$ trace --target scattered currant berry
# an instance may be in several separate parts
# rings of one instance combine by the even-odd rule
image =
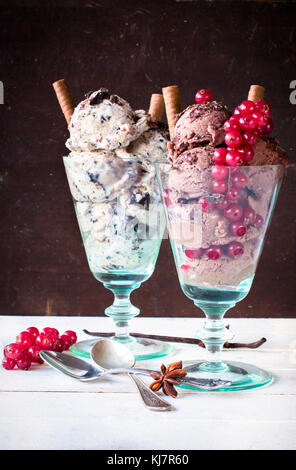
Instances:
[[[206,102],[210,102],[213,100],[212,93],[207,89],[201,89],[196,93],[195,98],[196,103],[200,104]]]
[[[39,332],[38,328],[34,327],[28,327],[26,331],[30,334],[34,342],[35,342],[36,339],[39,334]]]
[[[70,338],[71,344],[71,345],[75,343],[77,340],[77,336],[75,332],[71,330],[68,330],[64,332],[64,335],[66,335]]]
[[[260,133],[258,132],[259,131],[255,129],[253,130],[247,130],[242,134],[243,140],[243,142],[247,145],[252,147],[252,146],[256,145],[257,142],[260,136]]]
[[[252,114],[256,109],[255,103],[253,101],[249,100],[244,100],[238,107],[239,110],[241,115]]]
[[[22,331],[18,336],[17,335],[16,342],[20,344],[22,349],[25,350],[29,349],[33,343],[33,341],[32,337],[30,333],[26,331]]]
[[[40,349],[36,345],[32,345],[28,351],[28,355],[31,362],[42,364],[44,362],[39,353],[40,353]]]
[[[230,202],[226,195],[225,197],[218,202],[216,203],[216,207],[221,210],[223,211],[227,208],[229,207],[230,203]]]
[[[60,352],[62,352],[64,349],[63,341],[59,338],[54,338],[53,341],[53,351]]]
[[[248,207],[245,207],[243,210],[243,219],[247,225],[253,225],[255,221],[256,216],[255,212],[252,208]]]
[[[28,353],[26,352],[28,351],[23,351],[19,357],[16,362],[17,367],[22,370],[28,370],[31,366],[31,361]]]
[[[235,150],[228,150],[225,160],[227,166],[235,167],[239,166],[243,164],[243,158],[242,153],[237,149],[233,149]]]
[[[224,216],[229,220],[234,222],[235,221],[240,221],[243,215],[243,209],[239,204],[235,203],[231,203],[224,211]]]
[[[219,194],[225,194],[227,192],[228,184],[224,181],[222,181],[214,180],[212,184],[213,191]]]
[[[63,350],[68,350],[70,348],[71,344],[70,338],[66,335],[62,335],[61,334],[60,339],[62,342],[63,346]]]
[[[163,192],[163,196],[164,202],[167,207],[171,206],[172,204],[171,200],[169,196],[169,189],[165,189]]]
[[[242,158],[244,163],[247,163],[253,159],[254,155],[254,150],[250,147],[246,145],[242,145],[238,150],[241,154],[241,158]]]
[[[243,138],[240,132],[232,130],[228,130],[225,136],[225,142],[228,147],[232,149],[238,148],[242,143]]]
[[[44,335],[49,336],[55,337],[59,337],[59,331],[57,329],[50,327],[45,327],[42,331],[43,334],[44,332]]]
[[[235,187],[239,189],[242,189],[246,187],[248,180],[246,176],[243,172],[236,170],[232,177],[232,182]]]
[[[186,256],[190,259],[196,259],[203,255],[203,254],[205,250],[203,248],[200,248],[196,249],[186,249],[184,252]]]
[[[215,260],[221,257],[223,253],[223,251],[221,247],[217,245],[211,245],[206,251],[206,253],[209,259]]]
[[[235,236],[241,237],[241,236],[245,235],[245,234],[247,230],[247,226],[245,225],[241,222],[232,222],[229,227],[231,234]]]
[[[240,127],[244,130],[255,129],[257,125],[257,120],[255,116],[254,117],[255,112],[251,115],[247,114],[240,117],[239,122]]]
[[[270,117],[272,113],[272,109],[270,105],[270,104],[265,101],[261,100],[259,100],[255,102],[255,104],[256,110],[264,114],[268,117]]]
[[[214,152],[214,159],[216,163],[216,164],[221,165],[225,165],[225,160],[227,152],[228,152],[226,148],[221,148],[223,147],[216,149]]]
[[[4,349],[4,355],[7,359],[11,359],[15,360],[19,357],[23,350],[21,344],[19,343],[12,343],[7,345],[6,345]]]
[[[208,213],[213,211],[215,207],[215,205],[211,203],[204,197],[200,197],[198,201],[198,204],[201,209],[202,212],[204,212]]]
[[[53,347],[53,338],[49,336],[47,336],[43,333],[40,333],[38,337],[36,339],[35,345],[41,350],[51,350]]]
[[[226,246],[226,253],[229,257],[234,258],[243,254],[244,253],[244,249],[242,244],[240,242],[234,241],[233,241]]]
[[[10,359],[4,356],[3,360],[2,361],[2,366],[7,370],[13,370],[16,365],[16,360],[14,359]]]
[[[257,214],[255,218],[254,224],[256,228],[261,228],[264,222],[264,221],[263,217],[258,214]]]
[[[211,169],[213,178],[214,178],[219,181],[222,180],[226,179],[229,173],[229,169],[226,166],[222,165],[215,165],[211,167]]]
[[[187,271],[191,269],[192,268],[188,265],[183,264],[180,266],[180,270],[181,269],[185,271]]]
[[[240,132],[241,130],[236,117],[230,117],[224,124],[224,129],[227,134],[229,131],[233,131]]]
[[[232,202],[236,202],[239,198],[240,196],[240,192],[238,188],[234,187],[231,187],[227,193],[227,197],[228,201]]]

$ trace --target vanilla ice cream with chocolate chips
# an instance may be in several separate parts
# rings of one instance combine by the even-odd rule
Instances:
[[[129,103],[118,96],[110,94],[106,89],[102,88],[89,94],[76,108],[69,124],[70,136],[65,145],[72,151],[63,159],[71,193],[74,200],[76,212],[90,267],[94,273],[116,270],[131,270],[137,272],[144,266],[154,263],[159,249],[165,224],[153,160],[167,157],[168,132],[163,124],[151,121],[149,114],[142,110],[133,111]]]

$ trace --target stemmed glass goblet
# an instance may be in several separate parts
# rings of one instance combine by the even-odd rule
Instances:
[[[128,158],[99,156],[92,152],[85,154],[71,154],[63,159],[88,262],[91,271],[95,278],[114,293],[114,303],[105,310],[105,314],[113,319],[115,327],[114,340],[123,343],[131,349],[137,360],[159,357],[166,355],[174,349],[171,345],[163,342],[131,337],[129,333],[129,320],[139,314],[140,310],[130,302],[130,294],[153,274],[159,251],[166,223],[154,166],[148,159],[138,158],[136,154]],[[98,341],[98,337],[72,345],[72,353],[90,358],[90,350],[93,344]]]
[[[174,168],[166,161],[159,161],[157,165],[159,181],[162,190],[164,206],[166,211],[170,241],[181,287],[184,293],[188,297],[204,312],[206,319],[202,328],[195,335],[205,343],[207,358],[196,362],[191,367],[186,367],[190,374],[206,378],[219,378],[233,382],[230,386],[220,390],[240,390],[262,386],[272,382],[271,373],[249,364],[225,360],[221,357],[222,345],[232,337],[231,331],[226,328],[223,320],[224,314],[238,302],[246,297],[251,287],[267,230],[275,204],[283,173],[282,165],[254,166],[235,168],[226,168],[224,178],[218,180],[224,183],[219,185],[214,184],[213,172],[211,168],[195,169],[195,177],[189,180],[190,188],[187,192],[184,186],[182,168]]]

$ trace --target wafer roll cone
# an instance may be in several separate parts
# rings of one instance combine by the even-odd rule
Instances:
[[[152,120],[155,121],[161,121],[164,110],[164,99],[162,94],[152,94],[151,96],[149,109],[148,113],[150,114]]]
[[[265,89],[265,88],[259,85],[251,85],[248,95],[248,100],[255,102],[259,100],[263,100]]]
[[[75,107],[73,98],[67,85],[64,79],[62,79],[53,83],[53,87],[55,91],[58,100],[63,113],[67,122],[68,125],[69,123],[72,115],[74,111],[74,107]]]
[[[169,129],[170,135],[171,140],[172,138],[173,132],[176,122],[176,115],[181,112],[181,102],[180,98],[179,89],[177,85],[173,86],[169,86],[162,89],[166,112]]]

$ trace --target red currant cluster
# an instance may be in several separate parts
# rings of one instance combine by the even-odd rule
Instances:
[[[245,100],[236,108],[232,116],[224,123],[224,129],[226,133],[225,138],[225,143],[228,148],[219,148],[215,150],[214,157],[216,164],[234,167],[249,163],[253,159],[254,153],[253,147],[257,142],[261,135],[265,135],[271,132],[273,128],[273,123],[271,117],[271,106],[266,102],[262,100],[254,102],[249,100]]]
[[[75,332],[70,330],[65,331],[62,335],[59,335],[59,331],[57,329],[49,327],[44,328],[41,332],[35,327],[29,327],[26,331],[22,331],[16,338],[16,342],[6,345],[4,349],[4,357],[2,361],[3,367],[8,370],[13,370],[16,365],[18,369],[27,370],[31,367],[32,363],[42,364],[43,361],[39,354],[40,350],[47,350],[61,352],[69,349],[71,345],[77,341],[77,336]]]

